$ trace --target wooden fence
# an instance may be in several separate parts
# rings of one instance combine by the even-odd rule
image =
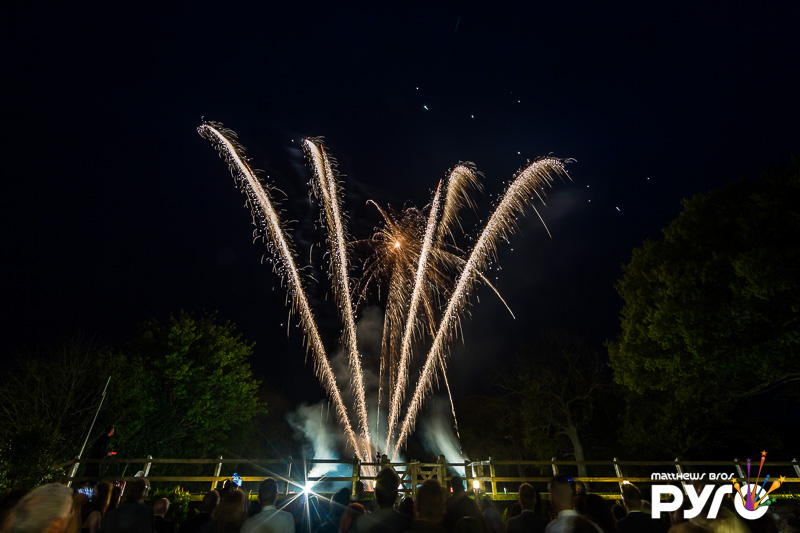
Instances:
[[[612,460],[608,461],[561,461],[554,458],[548,461],[487,460],[449,464],[442,455],[436,462],[412,462],[391,463],[384,456],[380,462],[365,463],[355,460],[310,459],[300,460],[224,458],[220,456],[215,459],[159,459],[149,456],[142,459],[119,458],[95,459],[77,459],[57,465],[55,469],[68,469],[69,473],[62,481],[68,484],[95,481],[97,477],[77,476],[80,465],[101,463],[103,467],[110,468],[114,465],[126,465],[122,475],[108,474],[114,480],[131,480],[139,476],[147,477],[153,483],[169,483],[194,487],[197,497],[220,482],[230,479],[234,472],[245,472],[241,477],[244,485],[252,488],[268,477],[278,480],[283,494],[301,492],[310,486],[331,487],[348,483],[355,494],[356,483],[360,480],[370,485],[376,474],[382,467],[391,466],[401,478],[401,491],[413,495],[420,484],[431,477],[447,484],[454,475],[461,475],[468,489],[498,499],[515,499],[518,485],[526,481],[543,490],[551,476],[561,473],[590,486],[590,490],[607,498],[618,498],[625,482],[648,485],[654,482],[653,474],[688,474],[696,476],[712,473],[733,475],[740,480],[746,480],[746,461],[639,461]],[[773,479],[780,475],[787,476],[778,497],[800,497],[800,462],[795,458],[790,462],[766,462],[763,474],[769,473]],[[173,472],[181,466],[202,470],[206,466],[211,475],[164,475],[159,473],[166,465]],[[576,472],[580,464],[595,475],[579,477]],[[330,475],[314,474],[319,469],[330,471]]]

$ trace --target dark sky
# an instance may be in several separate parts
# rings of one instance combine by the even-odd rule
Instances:
[[[459,160],[473,161],[486,176],[481,215],[487,218],[494,198],[525,161],[549,153],[578,160],[569,166],[573,182],[557,183],[541,212],[554,236],[551,241],[533,215],[501,253],[497,285],[518,317],[513,321],[488,291],[480,290],[464,340],[452,353],[451,384],[457,397],[482,389],[481,378],[493,367],[511,365],[514,348],[550,327],[586,332],[595,343],[616,336],[621,302],[612,287],[633,249],[680,213],[680,199],[789,162],[800,150],[800,47],[797,36],[798,2],[721,2],[608,4],[556,2],[529,8],[403,10],[292,9],[268,2],[236,7],[220,1],[204,9],[194,3],[148,8],[139,3],[83,9],[78,3],[20,3],[5,7],[2,117],[3,357],[20,348],[44,344],[79,330],[114,346],[130,338],[142,321],[176,312],[210,310],[236,323],[245,338],[256,342],[254,366],[296,402],[322,398],[296,330],[286,339],[284,294],[278,279],[261,259],[267,248],[252,242],[251,217],[224,164],[195,130],[203,116],[236,130],[254,161],[290,199],[283,203],[296,229],[301,257],[307,257],[317,211],[308,202],[309,170],[298,147],[303,136],[323,136],[343,175],[353,236],[369,237],[379,218],[364,202],[426,205],[438,180]],[[335,330],[335,317],[321,317],[328,330]]]

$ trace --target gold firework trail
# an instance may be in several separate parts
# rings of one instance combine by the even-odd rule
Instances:
[[[460,316],[467,303],[477,273],[485,270],[490,260],[496,258],[496,250],[500,240],[508,241],[516,226],[516,217],[522,213],[532,198],[544,184],[550,185],[555,176],[568,176],[564,167],[564,161],[557,158],[547,157],[536,161],[521,172],[509,186],[493,214],[484,228],[464,267],[459,276],[456,286],[450,298],[415,389],[414,395],[410,403],[392,455],[393,460],[415,423],[417,414],[426,394],[431,390],[436,363],[446,355],[445,347],[455,334],[460,322]]]
[[[338,183],[324,148],[309,138],[304,143],[314,164],[319,185],[313,188],[321,190],[327,221],[331,254],[333,281],[333,290],[344,319],[343,343],[348,349],[348,361],[353,378],[352,383],[356,396],[356,406],[365,453],[371,456],[372,445],[369,431],[361,359],[357,346],[357,335],[352,301],[350,293],[349,270],[346,249],[345,231],[340,210],[340,195],[337,189]]]
[[[399,370],[390,405],[390,412],[388,422],[386,449],[388,450],[395,425],[399,417],[400,403],[403,399],[406,384],[412,336],[416,328],[417,311],[424,289],[425,276],[428,269],[428,261],[433,241],[436,233],[437,219],[439,213],[441,182],[438,186],[431,206],[422,247],[420,254],[416,271],[410,305],[405,324],[401,346]]]
[[[459,221],[458,214],[461,208],[468,207],[475,210],[476,206],[470,192],[482,192],[482,187],[479,180],[479,174],[475,169],[475,165],[470,162],[462,162],[450,172],[447,182],[447,193],[440,223],[437,229],[437,242],[441,242],[445,235],[449,235],[453,239],[452,226]]]
[[[304,146],[315,171],[312,187],[321,204],[331,254],[328,274],[344,326],[341,341],[347,352],[351,386],[355,396],[355,413],[359,420],[360,439],[354,432],[334,374],[329,362],[296,265],[291,242],[270,196],[271,188],[256,177],[233,133],[212,122],[204,122],[197,131],[213,143],[246,193],[257,225],[274,257],[273,268],[287,281],[291,312],[299,312],[306,348],[313,353],[316,373],[331,399],[348,442],[362,461],[370,461],[375,448],[369,432],[361,355],[358,349],[355,317],[356,307],[373,285],[379,291],[387,284],[378,392],[378,411],[386,385],[390,411],[384,452],[388,453],[400,416],[409,375],[413,343],[429,336],[432,342],[394,445],[393,460],[407,439],[426,396],[432,389],[440,371],[448,395],[457,434],[458,424],[446,372],[447,346],[459,334],[463,315],[476,282],[484,282],[509,307],[483,273],[496,257],[497,246],[514,232],[516,218],[529,206],[542,218],[530,202],[557,176],[567,176],[563,161],[552,157],[542,158],[521,171],[510,184],[466,261],[455,244],[453,228],[460,223],[459,212],[464,207],[476,208],[470,193],[481,190],[479,174],[471,163],[458,164],[438,186],[427,216],[415,208],[406,208],[399,212],[383,209],[373,202],[384,220],[382,228],[370,239],[348,243],[338,181],[322,143],[313,139],[304,140]],[[360,298],[355,304],[352,297],[348,247],[367,243],[373,253],[363,266]],[[378,421],[376,439],[381,434]]]
[[[305,344],[313,353],[317,375],[330,396],[333,400],[338,417],[347,437],[357,456],[363,457],[357,438],[353,430],[334,375],[331,368],[301,281],[300,276],[295,264],[293,251],[279,216],[268,193],[269,188],[265,188],[247,163],[243,150],[236,141],[236,134],[212,122],[204,122],[197,130],[200,135],[211,141],[228,164],[232,174],[243,186],[254,214],[254,221],[260,213],[259,223],[268,236],[267,242],[273,248],[277,260],[274,264],[278,272],[287,282],[293,310],[299,312],[303,328],[306,333]]]

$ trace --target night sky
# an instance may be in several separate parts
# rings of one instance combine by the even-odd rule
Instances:
[[[459,161],[473,161],[485,176],[480,216],[486,219],[498,194],[525,162],[549,153],[578,160],[569,166],[572,182],[556,183],[540,211],[553,235],[550,240],[533,212],[501,252],[496,284],[517,316],[514,321],[485,287],[466,325],[465,341],[452,351],[451,382],[456,398],[484,390],[487,371],[512,364],[515,349],[550,327],[585,333],[596,345],[618,334],[621,301],[612,287],[630,253],[679,214],[681,199],[787,163],[800,153],[800,46],[797,33],[798,2],[633,3],[625,7],[606,3],[544,4],[526,9],[379,10],[297,9],[263,3],[234,7],[222,1],[202,9],[195,3],[151,9],[139,3],[85,10],[74,3],[19,3],[5,8],[2,116],[3,356],[79,332],[117,346],[134,336],[138,323],[181,311],[214,311],[237,324],[243,337],[255,343],[255,369],[295,403],[323,398],[294,326],[287,339],[285,293],[269,265],[260,263],[267,247],[252,241],[252,218],[224,163],[195,130],[204,116],[237,131],[253,162],[289,198],[282,203],[303,259],[322,235],[313,231],[318,212],[308,199],[309,168],[299,147],[304,136],[323,136],[343,175],[350,232],[356,239],[370,236],[380,219],[366,199],[395,206],[428,204],[437,182]],[[336,347],[336,316],[321,317],[330,352]]]

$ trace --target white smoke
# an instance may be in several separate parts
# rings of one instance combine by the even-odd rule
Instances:
[[[343,448],[342,433],[337,424],[334,413],[329,413],[329,407],[326,401],[315,404],[302,404],[294,412],[287,414],[287,420],[299,436],[303,438],[306,447],[303,451],[305,459],[337,459],[342,457],[339,450]],[[344,471],[348,470],[346,465],[328,464],[313,465],[308,472],[307,477],[321,477],[340,470]]]
[[[459,466],[451,467],[460,475],[465,477],[464,461],[469,459],[461,451],[460,444],[455,432],[454,423],[448,398],[436,398],[437,401],[429,401],[428,417],[419,417],[418,424],[420,441],[426,450],[436,455],[444,455],[447,463],[458,463]]]

